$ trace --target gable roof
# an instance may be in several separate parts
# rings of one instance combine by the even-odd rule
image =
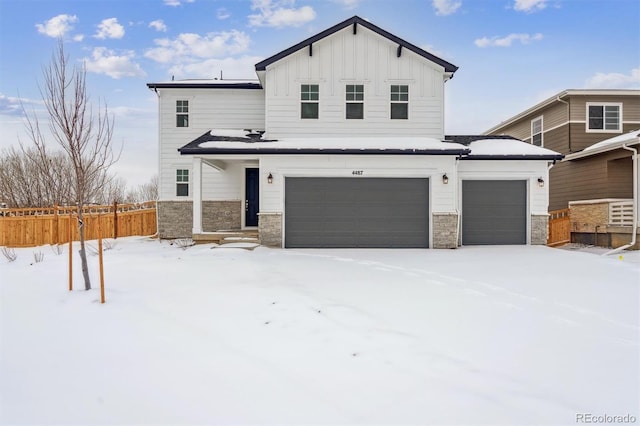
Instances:
[[[394,35],[371,23],[357,16],[354,16],[297,44],[274,55],[262,61],[255,65],[256,71],[263,71],[271,64],[300,50],[349,26],[356,26],[360,25],[388,39],[402,47],[407,49],[443,67],[445,71],[453,74],[458,68],[458,67]]]
[[[640,96],[640,90],[632,89],[568,89],[554,95],[543,101],[515,115],[485,131],[485,134],[489,134],[495,132],[516,122],[531,114],[557,102],[566,102],[561,100],[566,97],[577,96]]]

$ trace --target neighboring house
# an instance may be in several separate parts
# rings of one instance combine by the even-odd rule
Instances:
[[[509,135],[535,145],[547,148],[566,155],[579,152],[599,142],[640,128],[640,90],[565,90],[495,126],[484,133],[488,135]],[[632,169],[631,152],[623,150],[612,150],[598,157],[583,161],[564,161],[556,164],[550,171],[549,206],[550,210],[566,209],[571,201],[597,199],[624,198],[632,198]]]
[[[640,129],[599,142],[579,152],[567,155],[562,162],[568,162],[572,170],[589,172],[589,176],[594,180],[601,180],[608,185],[609,193],[614,196],[570,201],[571,241],[575,242],[612,247],[617,247],[631,243],[634,228],[637,236],[637,227],[639,223],[640,201],[640,177],[638,173],[638,159],[637,154],[640,149]],[[636,243],[634,248],[639,250],[640,244]]]
[[[509,138],[444,136],[444,84],[452,78],[458,67],[356,16],[340,23],[255,65],[258,81],[192,80],[147,84],[159,97],[160,178],[158,207],[159,235],[164,238],[188,237],[201,238],[221,230],[257,229],[262,244],[283,247],[419,247],[454,248],[461,244],[545,244],[547,235],[548,165],[562,158],[558,153]]]

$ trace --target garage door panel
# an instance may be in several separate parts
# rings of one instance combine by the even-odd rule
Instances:
[[[492,244],[526,244],[527,220],[527,203],[526,180],[510,181],[465,180],[462,184],[462,244],[467,245]]]
[[[290,247],[427,247],[429,234],[428,179],[346,178],[287,178],[285,182],[285,246]]]

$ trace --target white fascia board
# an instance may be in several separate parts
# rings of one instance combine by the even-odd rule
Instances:
[[[614,144],[606,145],[599,148],[594,149],[585,151],[585,150],[578,152],[566,155],[562,161],[564,162],[578,159],[595,155],[619,149],[622,149],[623,145],[629,146],[636,145],[640,144],[640,138],[635,138],[635,139],[624,141]]]

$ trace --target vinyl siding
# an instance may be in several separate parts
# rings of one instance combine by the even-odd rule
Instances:
[[[294,136],[368,136],[419,135],[437,138],[443,138],[444,82],[444,68],[406,49],[397,58],[397,45],[385,38],[365,28],[360,26],[354,36],[351,26],[313,44],[313,55],[309,57],[309,49],[305,48],[267,67],[266,74],[266,123],[269,137],[278,138]],[[345,88],[347,84],[364,84],[364,120],[346,120],[345,115]],[[409,120],[390,120],[390,88],[392,84],[409,85]],[[319,119],[300,119],[300,84],[319,84]]]
[[[192,195],[193,182],[190,182],[189,197],[176,197],[175,181],[176,169],[189,169],[191,179],[193,175],[191,156],[181,156],[177,150],[181,147],[214,128],[233,129],[243,128],[264,129],[264,90],[218,89],[173,89],[159,89],[159,106],[160,140],[159,159],[160,175],[159,190],[160,200],[190,200]],[[218,172],[203,164],[203,200],[237,200],[242,198],[240,193],[241,169],[232,167],[223,173]],[[189,127],[176,127],[176,100],[189,100]]]
[[[557,164],[550,170],[550,210],[555,210],[567,208],[570,201],[606,198],[632,198],[632,175],[630,155],[621,150],[613,152],[572,161],[564,161]]]
[[[572,96],[568,99],[571,105],[571,121],[577,121],[586,122],[586,106],[587,102],[602,103],[623,103],[623,122],[634,121],[640,124],[640,96],[612,96],[592,95],[590,96]]]
[[[490,134],[499,135],[509,135],[527,142],[531,143],[531,120],[535,119],[541,116],[543,117],[543,144],[544,148],[555,149],[548,146],[547,142],[549,129],[553,129],[566,123],[568,115],[567,109],[567,105],[560,103],[555,103],[543,109],[534,112],[528,115],[517,122]],[[562,145],[562,143],[556,141],[555,145]]]
[[[571,152],[576,152],[581,151],[585,148],[601,141],[620,135],[622,133],[587,133],[585,130],[585,123],[571,123]],[[640,124],[623,124],[623,133],[632,131],[640,128]]]
[[[430,203],[432,212],[455,212],[455,156],[399,156],[310,155],[284,156],[270,155],[261,157],[260,164],[261,182],[266,182],[268,173],[272,173],[275,183],[261,186],[261,211],[270,212],[284,212],[284,181],[286,177],[346,177],[356,179],[375,177],[408,177],[431,178]],[[442,183],[442,176],[445,172],[448,176],[450,183],[446,185]],[[362,171],[362,175],[355,176],[351,173],[355,170]]]

